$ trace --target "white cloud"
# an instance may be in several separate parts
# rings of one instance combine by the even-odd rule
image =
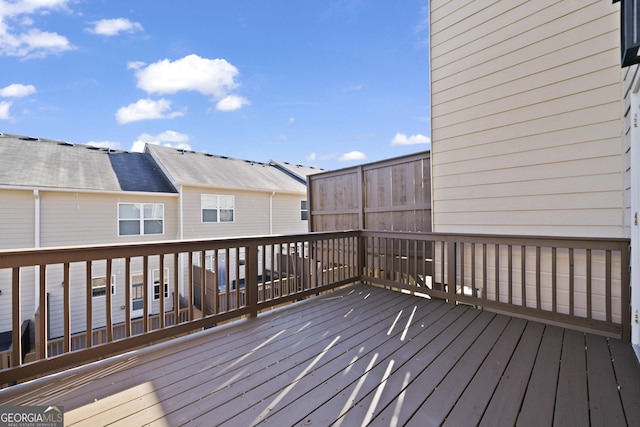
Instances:
[[[137,102],[121,108],[116,111],[116,119],[119,124],[124,124],[136,121],[158,119],[169,119],[185,115],[183,112],[171,111],[171,101],[164,99],[157,100],[147,99],[140,99]]]
[[[288,120],[289,124],[291,124],[295,123],[295,119],[296,120],[294,117],[290,117]]]
[[[116,18],[114,19],[104,19],[99,21],[93,22],[93,27],[87,29],[88,32],[95,34],[106,36],[114,36],[120,33],[125,32],[131,33],[144,30],[140,23],[131,21],[125,18]]]
[[[0,96],[5,97],[10,97],[17,98],[27,96],[36,93],[36,87],[32,85],[14,84],[10,85],[0,89]]]
[[[245,105],[249,105],[251,103],[245,98],[240,96],[234,95],[228,95],[220,100],[216,105],[216,109],[220,111],[234,111],[240,109]]]
[[[51,9],[61,9],[66,7],[70,0],[22,0],[12,1],[0,0],[0,14],[3,16],[18,16],[24,14],[30,14],[42,9],[44,10]]]
[[[10,119],[9,110],[12,105],[12,102],[8,101],[3,101],[1,102],[0,103],[0,120],[6,120]]]
[[[417,134],[409,136],[403,133],[397,133],[392,140],[391,143],[392,146],[407,145],[430,144],[431,141],[429,137],[421,134]]]
[[[160,145],[178,148],[180,149],[191,150],[191,146],[187,143],[190,139],[189,135],[170,130],[168,130],[157,135],[153,135],[146,133],[141,134],[138,138],[132,145],[130,151],[139,152],[143,152],[144,150],[145,144],[149,144]]]
[[[421,10],[420,15],[420,19],[418,23],[414,28],[414,32],[418,40],[418,45],[422,47],[429,47],[429,6],[424,6]]]
[[[136,70],[136,76],[138,80],[137,86],[148,93],[153,94],[172,94],[182,91],[196,91],[205,95],[209,95],[217,99],[221,99],[228,95],[232,90],[240,85],[234,80],[238,73],[238,69],[224,59],[209,59],[193,54],[172,62],[171,60],[165,59]]]
[[[353,84],[355,85],[351,85],[345,88],[344,90],[349,92],[354,91],[359,91],[363,89],[365,85],[361,84]]]
[[[119,142],[111,141],[90,141],[86,144],[94,147],[104,148],[108,148],[112,149],[119,150],[121,149],[121,145]]]
[[[130,69],[138,70],[146,65],[145,62],[141,61],[132,61],[127,63],[127,68]]]
[[[0,55],[27,57],[43,57],[49,54],[63,52],[74,48],[67,38],[57,33],[43,31],[37,28],[32,28],[34,21],[27,15],[38,13],[47,13],[51,11],[65,9],[69,1],[65,0],[22,0],[12,1],[0,0]]]
[[[333,159],[337,157],[337,155],[335,154],[324,155],[316,153],[317,152],[313,152],[308,155],[304,158],[309,162],[320,161],[324,161]]]
[[[367,158],[367,156],[363,153],[359,151],[352,151],[342,155],[338,160],[341,161],[346,161],[363,160]]]

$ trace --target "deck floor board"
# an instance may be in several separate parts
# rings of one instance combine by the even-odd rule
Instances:
[[[640,366],[629,343],[497,314],[364,285],[355,285],[235,322],[0,390],[0,405],[62,405],[65,409],[65,425],[184,425],[275,426],[302,425],[341,426],[368,425],[495,425],[598,425],[603,421],[632,425],[640,424]]]

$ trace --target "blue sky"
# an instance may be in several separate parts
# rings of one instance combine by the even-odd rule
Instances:
[[[340,168],[429,149],[430,148],[427,0],[382,1],[348,0],[307,1],[301,0],[198,0],[184,1],[154,0],[0,0],[0,132],[141,151],[145,142],[182,147],[197,151],[259,161],[278,160],[330,169]]]

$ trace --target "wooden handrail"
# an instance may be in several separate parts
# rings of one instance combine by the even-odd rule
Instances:
[[[463,234],[383,232],[364,230],[361,245],[366,250],[363,280],[447,300],[452,303],[462,303],[502,312],[630,340],[630,239],[484,235]],[[427,285],[424,278],[431,280],[431,284]]]
[[[229,239],[189,240],[134,244],[86,246],[0,251],[0,272],[7,271],[11,278],[13,347],[11,353],[12,367],[0,370],[0,385],[9,384],[56,369],[87,362],[179,335],[196,331],[248,315],[255,316],[259,311],[357,281],[360,277],[354,263],[336,265],[336,254],[357,250],[358,231],[332,233],[311,233],[298,235],[245,237]],[[48,330],[52,329],[51,335],[60,337],[40,345],[36,362],[23,364],[19,356],[21,339],[19,329],[23,289],[33,288],[39,282],[41,314],[37,317],[38,340],[42,340]],[[190,271],[196,259],[204,266],[206,254],[214,254],[219,272],[224,274],[224,291],[218,291],[218,281],[209,284],[203,267],[199,278]],[[311,273],[323,275],[314,282],[303,278],[296,266],[304,259],[318,267]],[[101,301],[93,298],[92,279],[103,275],[105,279],[106,289]],[[202,302],[201,318],[195,316],[194,281],[201,279],[200,294]],[[111,293],[111,275],[118,276],[117,283],[125,284],[126,292]],[[136,295],[131,295],[132,273],[142,277],[142,292],[138,287]],[[277,278],[267,282],[258,280],[269,268]],[[208,293],[213,293],[215,303],[213,309],[208,310],[205,303]],[[140,313],[132,313],[132,298],[139,298]],[[48,292],[56,309],[42,302]],[[332,275],[332,281],[325,279],[329,271]],[[48,320],[47,312],[57,314]],[[25,283],[33,277],[33,286]],[[231,289],[232,277],[235,281],[235,289]],[[180,301],[186,302],[186,307],[180,308]],[[155,276],[150,270],[158,270]],[[218,263],[221,256],[225,262]]]
[[[352,230],[338,232],[131,244],[69,247],[0,251],[0,272],[11,281],[12,324],[14,345],[10,355],[12,367],[0,370],[0,385],[13,383],[57,369],[94,360],[245,316],[254,316],[262,310],[359,281],[478,307],[596,332],[630,340],[630,308],[629,239],[537,237]],[[21,293],[31,279],[39,284],[40,310],[36,325],[37,361],[24,364],[21,360]],[[103,300],[93,299],[91,283],[95,274],[105,275],[107,289]],[[111,295],[111,274],[126,291]],[[210,271],[206,270],[206,257],[212,257]],[[49,331],[62,338],[49,341]],[[132,298],[137,298],[136,314],[132,306]],[[143,283],[133,283],[134,274]],[[137,284],[136,295],[130,290]],[[165,282],[168,294],[165,300]]]

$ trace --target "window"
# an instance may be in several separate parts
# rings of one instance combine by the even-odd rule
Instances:
[[[106,277],[100,277],[92,278],[91,285],[92,283],[92,297],[98,297],[106,295]],[[115,295],[116,291],[115,284],[115,275],[111,275],[111,295]]]
[[[139,314],[144,308],[144,295],[145,289],[144,282],[144,278],[143,274],[140,273],[131,275],[131,308],[132,312]]]
[[[620,9],[621,19],[621,39],[622,61],[622,67],[626,67],[640,62],[640,0],[622,0]],[[614,0],[614,3],[618,1]]]
[[[159,204],[120,203],[118,206],[118,218],[119,236],[137,235],[163,234],[163,218],[164,204]]]
[[[160,300],[160,270],[155,268],[152,272],[153,278],[153,300]],[[164,272],[164,299],[169,297],[168,289],[169,275],[169,269],[165,267]]]
[[[201,194],[202,222],[234,222],[234,204],[235,206],[234,196],[230,195],[223,195]]]
[[[300,203],[301,209],[300,207],[301,213],[301,220],[306,221],[304,220],[308,220],[307,200],[302,200]]]

